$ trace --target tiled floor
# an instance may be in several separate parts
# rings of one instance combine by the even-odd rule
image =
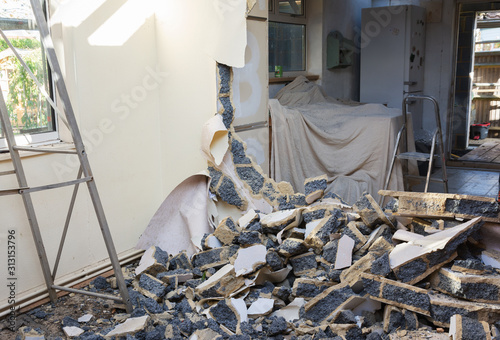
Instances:
[[[497,198],[499,191],[499,172],[491,171],[470,170],[461,168],[447,168],[449,193],[454,193]],[[434,192],[443,193],[444,191],[442,183],[436,182],[431,182],[429,186],[428,192]],[[423,192],[424,187],[424,183],[423,183],[412,186],[412,191],[418,191]],[[441,178],[441,168],[434,173],[432,177]]]

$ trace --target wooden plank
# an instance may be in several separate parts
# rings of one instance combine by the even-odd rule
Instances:
[[[498,145],[498,143],[492,142],[486,142],[477,148],[471,151],[465,155],[459,158],[459,160],[464,161],[470,161],[481,160],[481,157],[490,150]]]
[[[500,156],[500,145],[498,142],[494,147],[490,149],[484,154],[482,156],[480,160],[482,161],[489,162],[493,162],[493,160],[499,156]]]
[[[393,214],[397,216],[410,216],[436,218],[463,218],[470,219],[481,216],[483,220],[487,221],[500,223],[499,207],[495,198],[468,195],[450,194],[430,193],[408,192],[381,190],[377,193],[382,196],[389,196],[397,198],[399,202],[398,212]]]

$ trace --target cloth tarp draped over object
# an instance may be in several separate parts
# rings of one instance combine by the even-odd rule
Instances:
[[[324,174],[328,175],[328,192],[334,192],[352,204],[366,191],[378,200],[378,190],[383,188],[398,133],[402,123],[401,109],[388,108],[380,104],[346,104],[324,96],[318,86],[307,81],[306,77],[299,77],[279,92],[276,98],[269,101],[273,129],[271,173],[276,181],[286,181],[291,183],[296,191],[304,193],[304,179]],[[397,161],[389,187],[395,190],[403,190],[401,165]]]

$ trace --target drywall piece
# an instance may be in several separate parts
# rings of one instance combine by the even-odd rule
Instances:
[[[389,220],[378,204],[371,195],[365,192],[362,196],[353,206],[354,211],[359,214],[364,223],[369,227],[372,228],[380,224],[386,224],[392,228],[395,228]]]
[[[239,234],[239,230],[238,230],[234,221],[231,217],[225,217],[219,224],[215,230],[213,234],[222,244],[227,246],[232,244],[238,238]]]
[[[124,322],[117,326],[106,335],[110,338],[114,336],[117,337],[129,335],[132,335],[146,328],[149,318],[148,314],[143,316],[133,318],[129,318]]]
[[[483,251],[481,254],[481,259],[484,264],[490,266],[494,268],[500,269],[500,253],[499,253],[495,251]]]
[[[66,336],[70,338],[79,336],[85,332],[84,330],[78,327],[74,326],[67,326],[62,328]],[[27,336],[26,338],[28,338]]]
[[[91,314],[86,314],[84,315],[79,318],[78,317],[78,322],[82,323],[86,323],[90,321],[92,319],[93,315]]]
[[[152,246],[157,246],[171,254],[175,254],[185,249],[189,255],[193,254],[202,246],[193,244],[192,238],[196,236],[202,238],[204,234],[212,232],[208,219],[207,201],[208,199],[208,176],[203,174],[198,174],[189,177],[177,186],[168,196],[154,215],[137,243],[136,247],[145,250]]]
[[[456,314],[451,317],[450,322],[449,336],[454,340],[473,340],[478,339],[491,340],[491,336],[490,329],[488,323],[475,320],[471,318],[465,317],[459,314]]]
[[[320,176],[312,178],[307,178],[304,183],[304,187],[306,199],[306,204],[310,204],[314,202],[323,196],[325,189],[326,191],[328,178],[326,174]]]
[[[248,317],[253,318],[255,318],[261,316],[267,315],[272,312],[274,305],[274,299],[264,298],[258,298],[257,300],[252,303],[248,309]]]
[[[300,319],[299,312],[301,308],[306,304],[305,299],[301,298],[295,298],[291,303],[273,313],[272,316],[281,317],[286,318],[284,319],[288,322],[293,322],[294,320],[298,320]]]
[[[281,282],[286,279],[286,278],[292,269],[291,265],[287,265],[287,267],[277,271],[271,271],[269,268],[265,267],[259,270],[256,275],[255,281],[255,285],[261,285],[265,283],[265,282],[269,282],[274,283]]]
[[[452,218],[456,217],[470,219],[480,216],[484,221],[495,222],[500,222],[499,214],[500,210],[496,199],[492,198],[468,195],[448,194],[390,191],[380,190],[380,195],[398,198],[398,210],[394,215],[407,216],[430,217],[437,218],[448,217]]]
[[[364,292],[369,295],[373,299],[384,303],[413,311],[417,313],[429,316],[430,314],[430,301],[427,290],[398,282],[390,279],[383,278],[367,273],[360,273],[360,280],[363,282]]]
[[[447,295],[439,293],[429,294],[431,306],[431,315],[429,320],[437,326],[444,327],[448,327],[450,326],[449,322],[451,317],[455,314],[459,314],[480,321],[484,321],[489,324],[493,324],[500,320],[500,305],[496,304],[489,304],[476,302],[472,302],[460,299]]]
[[[155,246],[150,246],[146,251],[141,258],[139,265],[135,269],[135,274],[139,275],[144,272],[146,272],[154,276],[161,272],[168,271],[168,254],[160,248]]]
[[[236,259],[234,263],[234,268],[237,276],[249,274],[253,272],[260,266],[264,265],[266,262],[266,257],[267,251],[265,246],[261,244],[245,248],[241,248],[238,250]]]
[[[312,247],[318,251],[320,251],[326,243],[330,241],[330,235],[337,232],[341,226],[345,225],[345,217],[341,210],[336,209],[331,215],[320,220],[320,222],[313,221],[306,225],[306,233],[307,235],[305,241],[308,246]],[[314,229],[309,232],[308,233],[308,229],[311,225],[315,225]]]
[[[430,280],[432,288],[455,297],[476,302],[495,303],[500,303],[500,275],[496,274],[483,274],[479,275],[456,272],[448,268],[442,268],[433,274]]]
[[[415,240],[410,243],[403,243],[396,246],[389,255],[391,267],[396,276],[403,282],[413,284],[421,280],[440,268],[440,267],[454,259],[456,255],[455,251],[460,244],[464,243],[471,234],[479,229],[481,217],[477,217],[469,221],[446,230]]]
[[[315,297],[305,304],[303,317],[314,322],[321,322],[327,319],[336,311],[341,309],[342,304],[344,304],[348,298],[356,295],[348,285],[341,284],[330,287]]]
[[[280,231],[286,227],[294,227],[298,226],[301,221],[301,208],[295,209],[279,211],[272,213],[268,214],[261,218],[261,222],[264,233],[272,233],[276,234]]]
[[[202,129],[201,142],[201,149],[208,161],[209,161],[217,166],[220,166],[229,148],[228,137],[229,132],[228,132],[220,115],[215,115],[207,121]]]
[[[231,246],[226,246],[205,251],[194,254],[191,261],[194,267],[198,267],[201,271],[211,268],[224,265],[229,263],[229,258],[234,255],[238,251],[239,247],[236,245]]]
[[[202,248],[204,251],[222,247],[224,245],[212,234],[207,234],[207,237],[202,240]]]
[[[315,279],[311,279],[300,277],[295,279],[293,285],[292,289],[292,293],[295,297],[308,299],[308,300],[313,298],[327,289],[337,284],[330,281],[322,281]]]
[[[336,256],[334,269],[343,269],[351,266],[352,262],[352,254],[354,247],[355,241],[347,235],[343,235],[340,239],[338,244],[337,251],[337,256]]]
[[[298,277],[299,276],[305,276],[312,275],[316,272],[317,264],[316,256],[313,252],[310,252],[289,258],[291,264],[293,268],[294,275]]]
[[[201,329],[203,330],[198,329],[193,333],[189,339],[190,340],[211,340],[216,339],[216,338],[221,336],[222,335],[209,328],[205,328],[207,329]]]
[[[251,209],[246,213],[239,219],[238,220],[238,224],[242,230],[243,229],[244,229],[252,223],[261,219],[258,213],[256,213],[254,209]]]
[[[410,242],[419,239],[421,239],[425,236],[423,235],[404,230],[398,229],[393,235],[393,240],[401,241],[406,242]]]
[[[245,66],[245,50],[247,43],[246,20],[247,4],[246,0],[221,0],[214,3],[207,3],[204,1],[199,1],[199,9],[206,17],[211,19],[204,26],[205,45],[203,49],[218,62],[229,66],[241,68]]]

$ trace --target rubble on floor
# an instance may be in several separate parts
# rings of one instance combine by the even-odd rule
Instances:
[[[482,248],[481,237],[482,218],[456,219],[448,216],[422,217],[419,211],[399,213],[399,200],[391,201],[391,208],[383,209],[366,193],[352,208],[328,196],[319,198],[313,205],[266,214],[251,211],[238,220],[223,219],[211,235],[220,241],[217,247],[204,242],[204,250],[191,257],[185,253],[169,254],[155,246],[145,252],[132,277],[128,276],[127,281],[134,310],[131,314],[115,315],[113,323],[91,328],[81,326],[92,317],[87,314],[77,321],[70,318],[60,323],[66,334],[77,339],[291,339],[409,339],[414,338],[497,339],[500,322],[499,288],[500,284],[500,269],[484,263],[481,255],[495,256]],[[19,333],[44,337],[33,330],[24,328]],[[250,231],[255,232],[254,243],[241,236]],[[110,288],[101,280],[95,280],[95,286],[105,290]]]

